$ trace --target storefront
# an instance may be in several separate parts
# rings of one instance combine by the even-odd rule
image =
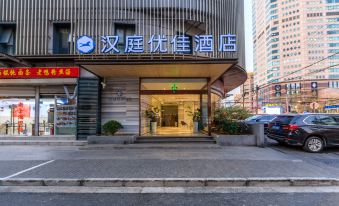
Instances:
[[[124,134],[137,134],[141,136],[187,136],[208,135],[211,131],[213,116],[213,112],[223,97],[225,87],[221,79],[228,82],[231,88],[236,84],[243,81],[246,77],[245,71],[240,68],[234,67],[234,63],[229,60],[207,62],[203,60],[189,62],[180,60],[170,61],[157,61],[141,63],[137,60],[129,59],[128,62],[120,62],[116,64],[105,65],[102,61],[92,61],[82,60],[78,62],[84,68],[101,78],[100,89],[99,109],[100,123],[101,125],[111,120],[119,121],[124,127],[120,132]],[[152,132],[152,120],[146,113],[150,110],[156,115],[155,120],[157,127],[156,132]],[[199,115],[198,119],[193,116]]]
[[[79,68],[75,67],[56,67],[54,68],[0,68],[0,136],[40,136],[63,135],[76,135],[77,103],[77,79],[79,76]]]
[[[3,11],[0,15],[0,66],[11,76],[11,68],[22,67],[34,69],[36,76],[28,77],[19,71],[14,71],[21,78],[0,77],[0,135],[76,135],[78,139],[85,139],[89,136],[101,134],[101,126],[109,120],[118,120],[125,127],[120,132],[126,134],[151,135],[191,135],[199,129],[198,134],[210,134],[212,125],[213,112],[219,101],[231,91],[246,81],[244,39],[244,0],[201,0],[197,1],[181,0],[173,4],[166,0],[149,1],[115,0],[105,2],[92,0],[87,0],[80,4],[56,0],[51,3],[35,0],[31,0],[29,5],[15,6],[20,4],[20,0],[3,1]],[[57,76],[58,72],[52,69],[64,67],[78,67],[82,73],[73,77]],[[156,114],[152,124],[157,126],[157,132],[151,133],[151,119],[144,113],[151,110]]]

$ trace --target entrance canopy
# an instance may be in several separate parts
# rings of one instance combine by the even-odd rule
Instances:
[[[177,78],[204,78],[208,77],[213,82],[223,75],[228,69],[232,67],[232,64],[144,64],[142,65],[82,65],[87,69],[93,73],[101,77],[132,77],[155,78],[162,78],[166,77]]]
[[[247,75],[245,70],[237,66],[237,60],[212,59],[204,60],[174,60],[176,59],[168,60],[147,60],[149,61],[130,59],[132,60],[116,61],[112,60],[112,62],[102,61],[97,62],[89,61],[79,61],[78,64],[100,77],[106,78],[113,77],[128,77],[151,78],[209,78],[214,87],[222,93],[225,91],[229,91],[239,86],[246,81]],[[230,76],[230,78],[226,77]]]

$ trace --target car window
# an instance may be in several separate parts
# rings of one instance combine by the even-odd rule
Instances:
[[[294,117],[295,116],[277,116],[274,120],[274,122],[280,122],[282,124],[286,124],[284,125],[290,124],[290,123]]]
[[[311,124],[309,125],[314,124],[318,124],[318,119],[316,115],[312,115],[307,117],[304,119],[304,122],[307,124]]]
[[[334,117],[325,115],[319,115],[318,118],[318,124],[323,125],[339,125],[339,124]]]
[[[256,115],[251,117],[250,117],[246,119],[245,120],[245,121],[249,121],[257,119],[261,117],[262,116]]]
[[[274,119],[276,117],[274,116],[263,116],[262,119],[261,117],[259,121],[270,121]]]

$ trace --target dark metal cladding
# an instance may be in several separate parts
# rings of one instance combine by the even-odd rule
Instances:
[[[136,25],[136,33],[142,35],[147,39],[153,34],[162,34],[170,37],[179,33],[183,33],[191,35],[202,34],[212,34],[216,36],[223,34],[236,34],[238,41],[238,53],[220,53],[216,47],[214,52],[207,56],[215,58],[239,59],[239,63],[243,68],[244,58],[244,22],[243,0],[0,0],[0,23],[16,23],[16,55],[48,55],[53,53],[52,43],[53,35],[53,23],[69,23],[71,26],[71,32],[73,36],[71,40],[72,45],[71,54],[77,54],[74,43],[79,36],[86,35],[95,37],[97,45],[100,45],[100,35],[112,35],[114,32],[114,25],[117,23],[130,23]],[[99,54],[101,47],[97,46],[95,54]]]

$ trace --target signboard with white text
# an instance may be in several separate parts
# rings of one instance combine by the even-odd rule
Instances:
[[[100,39],[101,43],[102,43],[100,51],[104,54],[122,54],[120,53],[129,54],[152,53],[166,54],[167,53],[190,53],[192,47],[195,52],[206,53],[214,52],[216,48],[220,52],[237,52],[237,44],[236,35],[230,34],[226,34],[224,35],[220,35],[216,37],[212,35],[198,35],[194,36],[195,48],[193,48],[191,37],[186,35],[177,35],[171,38],[164,35],[151,35],[150,39],[145,39],[144,36],[138,35],[130,36],[126,36],[125,41],[124,49],[119,49],[118,45],[120,38],[119,36],[111,35],[101,36]],[[89,54],[93,53],[96,47],[95,41],[92,37],[88,36],[81,36],[77,41],[77,49],[80,54]],[[168,44],[170,46],[168,49]]]

